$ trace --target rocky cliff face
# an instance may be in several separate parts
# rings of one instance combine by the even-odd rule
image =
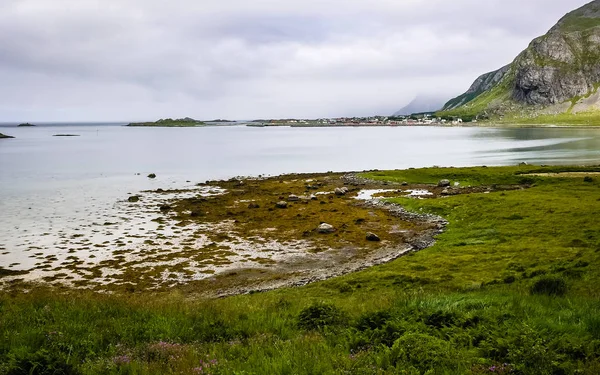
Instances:
[[[499,104],[497,100],[493,103],[481,103],[483,96],[503,83],[503,89],[507,90],[504,100],[527,106],[545,107],[571,101],[577,101],[580,97],[589,96],[596,91],[600,82],[600,0],[596,0],[566,15],[545,35],[534,40],[510,65],[499,70],[479,77],[466,93],[448,102],[444,108],[446,110],[457,109],[470,106],[479,108]]]

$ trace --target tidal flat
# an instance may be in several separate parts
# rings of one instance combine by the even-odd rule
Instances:
[[[117,217],[105,216],[107,221],[81,225],[70,232],[61,232],[59,245],[30,246],[25,250],[34,263],[29,270],[2,268],[3,282],[38,281],[69,287],[86,288],[101,292],[166,290],[177,286],[202,295],[219,296],[260,291],[286,286],[297,286],[341,275],[393,260],[411,251],[420,250],[432,244],[434,236],[442,231],[446,223],[445,219],[431,215],[408,213],[399,206],[384,202],[372,195],[405,196],[419,199],[497,189],[489,187],[444,187],[428,184],[389,183],[366,179],[353,174],[303,174],[263,178],[237,178],[225,181],[208,181],[187,189],[159,189],[143,191],[117,202]],[[501,187],[501,189],[520,188],[524,186]]]

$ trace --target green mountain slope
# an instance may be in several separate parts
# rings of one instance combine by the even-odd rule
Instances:
[[[598,90],[600,83],[600,0],[596,0],[566,15],[545,35],[535,39],[511,64],[493,72],[485,74],[478,78],[467,92],[447,102],[438,116],[481,117],[496,120],[535,123],[547,123],[600,124],[600,94]]]

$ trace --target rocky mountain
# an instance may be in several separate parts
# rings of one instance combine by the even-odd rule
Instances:
[[[421,95],[414,98],[411,102],[401,109],[393,114],[393,116],[397,116],[410,115],[416,113],[433,112],[438,110],[442,108],[444,104],[445,98],[430,96]]]
[[[484,74],[476,79],[467,92],[447,102],[443,107],[444,110],[455,109],[471,101],[483,93],[490,90],[502,80],[510,69],[510,64],[495,71]]]
[[[598,90],[600,83],[600,0],[595,0],[563,17],[548,33],[532,41],[526,50],[521,53],[512,63],[496,71],[480,76],[466,93],[452,99],[445,104],[441,114],[454,115],[501,117],[508,116],[529,118],[545,115],[574,115],[578,113],[600,111],[600,94]]]

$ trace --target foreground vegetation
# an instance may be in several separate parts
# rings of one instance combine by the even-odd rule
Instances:
[[[369,173],[365,177],[393,182],[434,183],[444,178],[466,185],[528,185],[527,189],[477,193],[422,200],[406,198],[392,199],[413,211],[433,213],[447,218],[450,223],[435,246],[380,266],[308,286],[213,300],[195,300],[178,289],[153,295],[148,292],[110,295],[89,292],[13,284],[0,297],[0,374],[440,374],[600,374],[600,231],[596,220],[600,207],[600,175],[574,172],[600,172],[600,168],[570,168],[521,166],[497,168],[441,168]],[[568,175],[539,175],[552,172],[572,172]]]

